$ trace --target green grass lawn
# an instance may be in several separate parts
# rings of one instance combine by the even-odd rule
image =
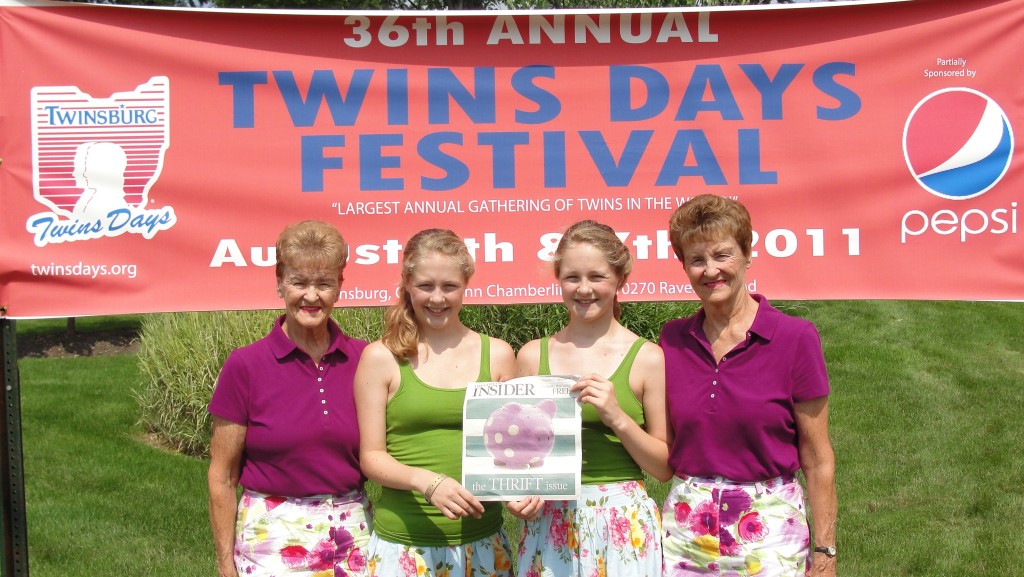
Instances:
[[[152,575],[190,577],[215,574],[206,514],[205,463],[200,460],[167,453],[139,441],[136,404],[131,393],[140,380],[134,355],[124,356],[45,359],[24,359],[20,361],[30,574],[35,577]]]
[[[141,324],[142,315],[118,315],[114,316],[77,317],[72,319],[62,318],[38,319],[17,321],[16,325],[17,335],[28,335],[37,333],[66,332],[71,325],[75,331],[80,333],[85,332],[125,330],[137,330]]]
[[[908,303],[880,301],[817,303],[805,314],[821,329],[834,393],[831,399],[831,429],[837,457],[840,506],[839,539],[843,575],[1001,576],[1019,574],[1024,554],[1024,546],[1013,528],[1024,522],[1024,387],[1024,304],[968,303],[964,302]]]
[[[1015,532],[1024,522],[1024,304],[937,302],[843,302],[781,303],[783,310],[815,321],[822,334],[832,384],[831,427],[838,463],[840,573],[843,577],[914,576],[1004,576],[1017,574],[1024,558],[1024,545]],[[151,575],[170,576],[213,575],[212,547],[206,521],[205,462],[157,450],[140,440],[134,395],[141,378],[133,356],[61,359],[24,359],[20,361],[31,574],[36,577]],[[651,487],[660,498],[663,488]]]

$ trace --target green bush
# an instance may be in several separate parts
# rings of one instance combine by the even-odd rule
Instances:
[[[188,455],[206,456],[209,449],[210,421],[207,408],[220,369],[228,354],[234,349],[262,338],[269,330],[280,311],[224,311],[218,312],[147,315],[143,320],[140,341],[139,364],[143,382],[137,396],[141,422],[145,429],[169,447]],[[355,308],[335,312],[334,317],[348,334],[359,338],[378,339],[382,318],[382,308]]]
[[[188,455],[206,456],[209,449],[210,420],[206,410],[220,369],[231,350],[258,340],[266,334],[280,311],[225,311],[200,313],[174,313],[144,316],[142,323],[139,363],[144,382],[138,394],[141,421],[146,431],[171,448]],[[504,306],[466,306],[461,316],[466,325],[478,331],[507,341],[517,350],[528,341],[558,331],[567,321],[567,310],[560,304]],[[655,341],[664,321],[693,313],[696,303],[628,303],[623,306],[623,322],[639,335]],[[382,330],[383,308],[335,309],[334,317],[348,335],[370,341],[378,339]]]
[[[461,317],[464,323],[475,330],[504,340],[517,350],[528,341],[557,332],[568,322],[567,309],[561,304],[535,304],[533,305],[475,306],[465,308]],[[662,325],[669,320],[693,314],[699,305],[695,302],[676,302],[670,303],[652,302],[623,303],[622,310],[622,323],[637,334],[657,343]]]

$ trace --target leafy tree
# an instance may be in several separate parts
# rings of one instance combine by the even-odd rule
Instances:
[[[713,6],[741,5],[780,4],[794,3],[794,0],[504,0],[503,7],[511,9],[586,9],[641,8],[674,7]]]
[[[332,0],[326,1],[314,0],[261,1],[243,0],[71,0],[86,3],[158,6],[239,8],[264,9],[302,9],[315,10],[319,9],[362,10],[396,9],[415,10],[457,10],[518,9],[642,8],[743,5],[754,5],[778,3],[783,4],[792,3],[796,0]]]

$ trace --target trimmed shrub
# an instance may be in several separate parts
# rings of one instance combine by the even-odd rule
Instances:
[[[219,312],[158,314],[144,316],[140,340],[139,365],[144,381],[137,395],[141,422],[147,433],[155,436],[159,442],[184,454],[206,456],[209,450],[210,422],[207,407],[222,364],[232,350],[264,337],[281,311],[223,311]],[[379,338],[383,308],[353,308],[343,310],[335,309],[334,317],[347,334],[369,340]]]
[[[207,407],[222,364],[232,350],[263,338],[281,311],[222,311],[216,312],[147,315],[143,318],[139,362],[144,381],[137,395],[142,426],[161,443],[184,454],[206,457],[209,450],[210,422]],[[560,304],[466,306],[462,313],[462,321],[472,329],[508,341],[516,351],[527,341],[557,332],[567,321],[567,310]],[[656,342],[662,325],[668,320],[691,314],[697,308],[697,303],[624,303],[623,308],[623,323],[639,335]],[[372,341],[380,338],[384,308],[364,308],[335,309],[333,316],[345,332],[354,337]]]

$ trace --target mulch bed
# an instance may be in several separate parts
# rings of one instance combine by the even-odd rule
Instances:
[[[16,345],[18,358],[41,358],[99,356],[136,353],[140,342],[138,332],[133,330],[124,331],[66,332],[43,333],[18,335]]]

